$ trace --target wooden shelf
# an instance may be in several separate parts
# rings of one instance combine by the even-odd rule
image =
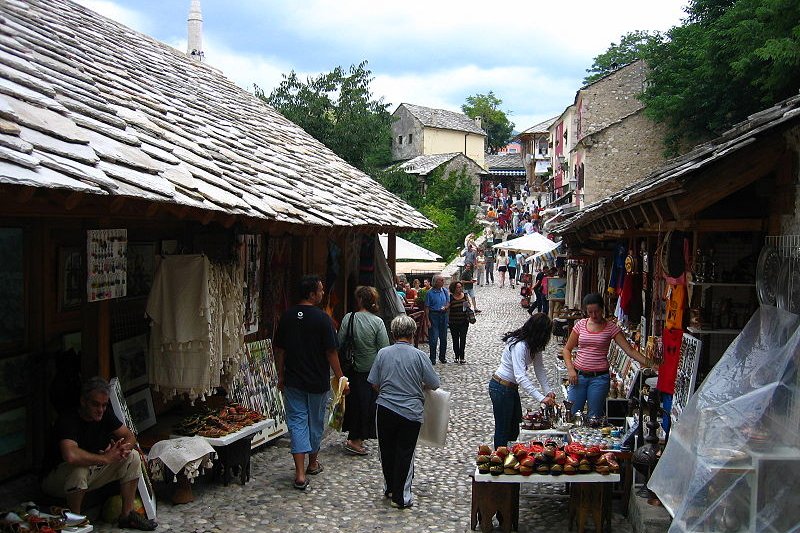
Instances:
[[[691,327],[685,328],[691,333],[696,334],[729,335],[737,335],[743,330],[739,329],[702,329]]]

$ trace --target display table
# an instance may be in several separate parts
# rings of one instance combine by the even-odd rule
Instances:
[[[217,460],[214,466],[214,473],[215,479],[221,479],[227,487],[235,472],[238,477],[240,484],[244,485],[250,478],[250,466],[251,442],[255,434],[266,428],[273,427],[276,422],[272,419],[267,419],[247,426],[236,432],[220,437],[203,437],[214,449],[217,455]]]
[[[194,500],[190,483],[199,476],[204,467],[210,467],[210,459],[215,454],[215,450],[204,437],[182,437],[160,441],[153,445],[148,454],[148,459],[154,479],[166,479],[164,468],[168,469],[177,479],[178,486],[173,494],[172,498],[173,504],[181,504],[188,503]]]
[[[571,527],[577,518],[579,533],[584,531],[586,519],[591,514],[597,532],[603,531],[603,526],[610,530],[611,505],[610,490],[611,484],[620,481],[620,474],[603,475],[596,473],[557,476],[534,474],[529,476],[480,474],[476,467],[472,475],[471,529],[475,530],[479,522],[483,533],[492,531],[492,517],[496,514],[504,533],[518,529],[519,515],[519,493],[521,484],[550,483],[564,482],[570,485],[569,522]]]

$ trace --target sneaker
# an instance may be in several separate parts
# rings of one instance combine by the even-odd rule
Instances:
[[[157,527],[157,523],[153,520],[148,519],[145,517],[132,510],[127,516],[121,516],[118,521],[119,528],[124,529],[134,529],[144,531],[154,531]]]
[[[411,502],[407,504],[401,504],[394,501],[392,501],[391,504],[392,507],[398,509],[405,509],[413,507],[413,502]]]

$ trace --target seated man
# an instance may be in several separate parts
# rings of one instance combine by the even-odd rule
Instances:
[[[119,527],[149,531],[155,530],[157,523],[140,515],[133,510],[138,481],[141,474],[141,462],[138,452],[132,451],[137,439],[128,427],[123,425],[108,407],[110,388],[108,382],[98,376],[83,382],[78,409],[60,415],[54,426],[54,441],[51,445],[47,465],[50,469],[42,483],[42,491],[53,496],[65,498],[70,511],[79,514],[85,493],[98,488],[112,481],[119,480],[122,503],[122,512],[119,518]]]

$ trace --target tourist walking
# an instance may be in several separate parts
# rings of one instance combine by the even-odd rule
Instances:
[[[552,321],[543,313],[536,313],[525,322],[522,327],[504,334],[502,339],[505,343],[499,364],[488,385],[494,418],[494,447],[505,446],[509,442],[517,439],[520,430],[519,425],[522,419],[522,410],[519,390],[520,386],[536,401],[549,406],[555,405],[555,394],[548,383],[542,352],[549,342],[552,334]],[[527,374],[527,368],[532,364],[541,390],[536,389]]]
[[[588,400],[588,416],[600,418],[605,415],[605,401],[609,391],[610,383],[608,354],[611,341],[616,342],[628,356],[639,362],[644,367],[652,366],[651,362],[630,345],[616,322],[606,320],[603,298],[599,293],[592,293],[583,298],[584,311],[588,317],[576,322],[562,351],[564,362],[567,369],[569,383],[568,398],[572,405],[572,414],[581,411]]]
[[[500,250],[498,254],[497,260],[499,280],[499,284],[500,288],[503,288],[505,284],[506,274],[508,270],[508,259],[504,250]]]
[[[463,291],[471,300],[472,308],[476,313],[481,312],[477,307],[474,284],[476,282],[472,264],[467,263],[461,276],[461,280],[463,284]]]
[[[495,252],[491,245],[491,240],[489,247],[484,251],[485,265],[485,283],[487,286],[491,284],[494,285]]]
[[[476,278],[478,286],[483,286],[485,282],[485,271],[486,261],[483,248],[480,248],[479,247],[475,265]]]
[[[464,291],[462,282],[455,281],[450,284],[450,299],[448,323],[453,343],[453,349],[455,356],[455,362],[465,364],[465,346],[469,322],[469,309],[471,309],[468,296]]]
[[[378,302],[379,294],[376,288],[369,286],[358,286],[355,293],[358,310],[343,317],[338,336],[339,345],[342,346],[351,330],[353,338],[346,341],[352,343],[353,351],[353,369],[347,374],[351,391],[346,404],[342,430],[349,432],[344,448],[346,452],[355,455],[367,455],[368,451],[364,445],[364,439],[376,438],[375,421],[377,392],[366,381],[378,351],[390,344],[384,322],[377,314],[379,310]]]
[[[332,370],[337,382],[343,377],[338,357],[336,332],[330,317],[318,307],[324,297],[324,287],[319,276],[303,276],[297,289],[301,299],[297,304],[288,308],[280,318],[273,344],[278,375],[278,388],[284,395],[288,429],[290,433],[290,449],[295,465],[294,488],[304,490],[310,485],[306,475],[317,475],[323,471],[323,465],[317,460],[324,427],[324,419],[330,388],[330,371]],[[307,455],[309,460],[306,467],[305,460]]]
[[[401,315],[392,320],[390,327],[395,344],[379,351],[367,380],[378,390],[377,409],[377,430],[381,464],[384,480],[384,496],[390,500],[393,507],[404,509],[413,506],[411,485],[414,474],[414,458],[416,444],[423,418],[424,395],[423,389],[436,390],[440,385],[439,378],[423,352],[413,347],[412,342],[416,328],[416,322],[406,315]]]
[[[438,358],[441,363],[446,363],[447,333],[449,298],[449,293],[444,287],[444,278],[438,274],[433,276],[433,287],[425,293],[425,314],[426,324],[428,328],[429,350],[430,361],[434,365],[436,364],[437,346],[438,344]]]
[[[516,275],[517,267],[517,256],[514,250],[510,250],[508,254],[508,275],[510,287],[513,289],[515,288]]]

